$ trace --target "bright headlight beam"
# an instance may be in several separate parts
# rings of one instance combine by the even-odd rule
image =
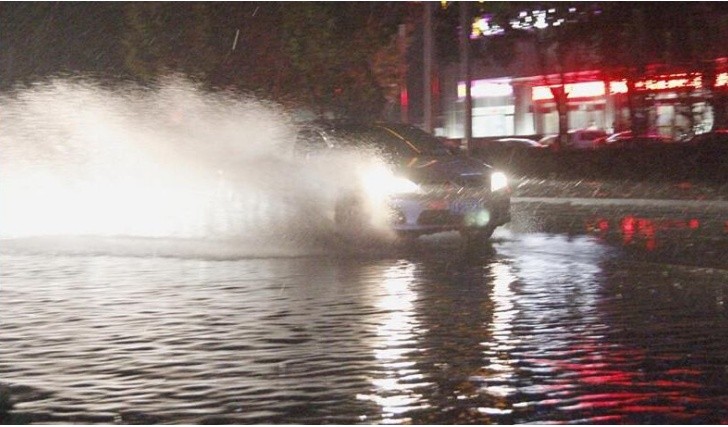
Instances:
[[[392,194],[404,194],[415,193],[420,191],[420,187],[415,183],[408,179],[400,177],[394,177],[391,182],[390,189]]]
[[[491,175],[491,192],[495,192],[504,189],[508,186],[508,182],[507,177],[504,173],[500,172],[493,172]]]
[[[417,184],[406,178],[396,176],[387,167],[377,166],[366,171],[362,176],[362,183],[367,193],[371,195],[382,196],[389,196],[399,194],[415,193],[420,191],[420,187]]]

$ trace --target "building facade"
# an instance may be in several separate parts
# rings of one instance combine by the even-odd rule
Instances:
[[[473,137],[528,136],[537,137],[559,133],[559,115],[554,91],[563,90],[566,97],[567,122],[569,129],[598,128],[610,133],[630,129],[632,120],[642,120],[645,131],[676,139],[710,130],[716,122],[725,123],[728,119],[717,120],[716,114],[725,115],[725,107],[715,110],[716,100],[724,100],[728,90],[728,58],[719,58],[707,63],[681,67],[653,64],[646,66],[640,74],[628,69],[570,71],[559,74],[542,75],[537,64],[535,48],[532,43],[524,43],[516,46],[515,60],[506,67],[474,65],[471,74],[471,82]],[[461,64],[449,64],[438,70],[439,86],[435,99],[439,99],[438,115],[434,133],[450,139],[463,138],[465,118],[465,86]]]
[[[559,115],[553,89],[563,90],[566,96],[568,129],[599,128],[610,133],[630,129],[633,116],[631,109],[641,108],[648,131],[672,138],[680,138],[693,133],[700,133],[710,130],[716,122],[712,100],[724,95],[728,88],[727,59],[718,59],[713,66],[714,72],[707,74],[698,70],[663,72],[659,66],[648,67],[644,73],[629,81],[618,73],[607,74],[599,70],[571,72],[560,75],[536,75],[513,77],[506,75],[492,77],[474,74],[471,84],[473,138],[512,136],[541,136],[558,133]],[[442,72],[441,112],[436,133],[444,137],[454,139],[463,138],[465,117],[465,82],[460,78],[459,66],[446,67]]]

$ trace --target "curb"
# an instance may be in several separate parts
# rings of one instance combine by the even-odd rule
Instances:
[[[576,198],[538,197],[512,197],[510,202],[514,204],[521,203],[536,203],[557,205],[561,204],[595,206],[642,206],[665,207],[684,207],[723,210],[728,210],[728,201],[706,200],[656,199],[630,199]]]

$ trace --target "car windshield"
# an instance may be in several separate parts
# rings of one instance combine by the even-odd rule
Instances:
[[[413,126],[397,125],[362,125],[351,125],[328,132],[343,146],[372,147],[390,156],[400,159],[418,156],[448,156],[452,154],[446,146],[434,136]]]

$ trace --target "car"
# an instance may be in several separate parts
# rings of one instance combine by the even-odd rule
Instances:
[[[539,139],[538,143],[548,148],[553,148],[555,143],[557,142],[558,136],[559,135],[546,135]]]
[[[649,132],[637,136],[633,136],[633,132],[629,130],[598,138],[595,142],[595,148],[635,148],[645,146],[652,146],[665,144],[673,142],[671,139],[655,132]]]
[[[532,139],[519,137],[505,137],[501,138],[479,140],[470,151],[470,154],[477,156],[493,166],[507,168],[511,167],[514,163],[518,163],[520,158],[528,157],[535,152],[540,151],[547,150],[548,147]]]
[[[532,149],[542,149],[547,148],[547,146],[530,138],[505,137],[485,141],[480,144],[480,149],[503,151],[517,150]]]
[[[728,144],[728,129],[722,128],[714,129],[710,131],[695,135],[690,139],[685,142],[692,145],[720,144],[718,145]]]
[[[568,137],[568,148],[575,149],[595,149],[595,140],[603,137],[607,135],[606,131],[595,129],[577,129],[569,132]]]
[[[306,158],[354,151],[363,166],[352,182],[342,182],[335,203],[333,220],[337,231],[343,235],[356,237],[380,224],[402,238],[413,239],[423,235],[456,230],[470,243],[487,242],[496,228],[510,221],[510,189],[507,176],[481,161],[453,150],[436,137],[412,125],[396,123],[372,123],[326,122],[303,128],[297,135],[295,152]],[[369,163],[370,155],[378,161]]]
[[[564,147],[558,147],[558,148],[582,150],[595,148],[595,141],[608,135],[605,131],[597,129],[576,129],[568,132],[567,141],[567,145]],[[558,139],[558,135],[548,135],[540,139],[538,143],[549,147],[556,148],[556,143]]]

